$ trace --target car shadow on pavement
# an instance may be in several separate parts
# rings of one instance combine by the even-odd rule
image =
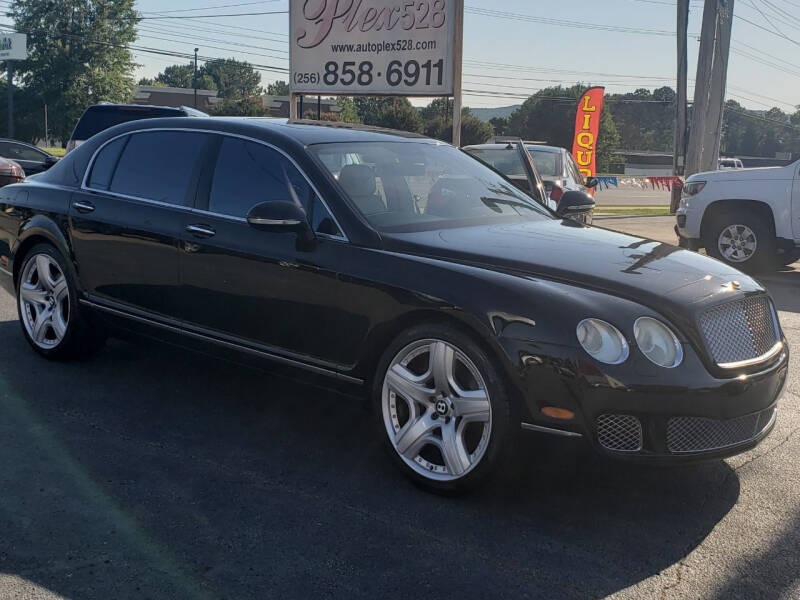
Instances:
[[[781,311],[800,313],[800,294],[797,293],[800,288],[800,262],[784,268],[774,273],[764,274],[757,277],[761,282],[769,291],[773,298],[777,309]]]
[[[724,461],[676,469],[649,469],[588,459],[581,446],[550,439],[525,438],[520,458],[486,488],[459,498],[439,498],[416,489],[397,473],[381,449],[373,420],[358,400],[156,342],[112,342],[91,361],[53,364],[38,358],[25,343],[15,321],[0,323],[0,433],[4,444],[0,459],[0,591],[4,574],[75,600],[102,598],[275,598],[602,597],[653,576],[685,557],[731,509],[739,495],[739,477]]]

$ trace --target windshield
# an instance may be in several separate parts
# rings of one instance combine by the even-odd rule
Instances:
[[[562,177],[563,169],[561,154],[558,152],[550,152],[542,150],[538,150],[534,147],[528,146],[527,148],[531,155],[534,163],[541,177],[546,178],[558,178]]]
[[[552,216],[533,200],[498,174],[452,146],[423,142],[363,142],[312,145],[309,149],[338,182],[344,192],[363,215],[377,229],[391,231],[410,231],[508,219],[548,219]]]

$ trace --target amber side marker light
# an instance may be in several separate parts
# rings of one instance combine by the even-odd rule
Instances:
[[[569,420],[575,418],[575,413],[569,410],[561,408],[555,407],[545,407],[540,410],[546,416],[558,419]]]

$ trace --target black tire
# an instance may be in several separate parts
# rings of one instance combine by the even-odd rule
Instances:
[[[376,420],[384,447],[395,464],[412,482],[426,490],[439,494],[452,495],[465,492],[479,485],[496,472],[499,464],[511,456],[510,451],[516,438],[513,434],[511,403],[501,373],[482,346],[471,336],[454,327],[442,324],[431,323],[416,326],[402,333],[389,345],[378,363],[372,389],[373,403]],[[485,385],[491,407],[489,425],[477,424],[484,432],[488,426],[489,435],[482,456],[474,449],[473,454],[478,455],[475,462],[464,475],[445,481],[437,480],[419,473],[425,468],[410,466],[395,447],[390,431],[392,425],[386,420],[392,417],[384,413],[384,383],[387,372],[398,353],[424,340],[442,341],[455,348],[473,363]],[[457,429],[460,417],[453,416],[453,427]],[[426,415],[435,412],[432,408]],[[438,435],[443,436],[443,428]]]
[[[775,235],[769,222],[760,214],[753,210],[742,210],[725,212],[715,216],[708,229],[704,241],[707,254],[737,269],[750,273],[755,273],[774,270],[776,266],[777,248]],[[747,227],[752,233],[756,243],[755,251],[747,258],[743,260],[732,260],[725,256],[720,249],[720,238],[727,229],[738,225]]]
[[[18,276],[16,291],[18,314],[23,335],[34,350],[47,359],[64,361],[83,358],[97,351],[103,344],[105,337],[102,331],[82,313],[78,303],[78,296],[73,272],[68,262],[54,246],[48,243],[41,243],[34,246],[25,254]],[[41,343],[36,343],[27,324],[34,320],[38,310],[21,299],[24,281],[29,265],[40,256],[48,257],[55,262],[66,284],[67,306],[66,310],[60,310],[63,335],[59,336],[55,327],[50,327],[50,332]],[[36,276],[38,280],[38,267]]]

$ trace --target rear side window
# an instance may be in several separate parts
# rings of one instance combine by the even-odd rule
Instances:
[[[88,184],[89,187],[95,189],[108,190],[110,185],[112,176],[122,150],[130,136],[125,136],[117,139],[104,146],[97,156],[93,164]]]
[[[185,116],[182,111],[171,108],[162,108],[108,105],[110,106],[94,106],[87,109],[80,118],[72,135],[73,140],[85,141],[98,133],[116,125],[141,119],[165,117]]]
[[[315,231],[332,235],[341,235],[331,216],[304,177],[284,155],[264,145],[232,137],[224,137],[221,144],[210,192],[208,210],[215,213],[244,218],[253,206],[262,202],[279,201],[297,202],[303,206]]]
[[[109,187],[110,191],[125,195],[179,205],[190,205],[194,196],[189,195],[189,185],[199,167],[199,163],[208,135],[201,133],[174,131],[155,131],[132,134],[129,138],[120,157]]]

